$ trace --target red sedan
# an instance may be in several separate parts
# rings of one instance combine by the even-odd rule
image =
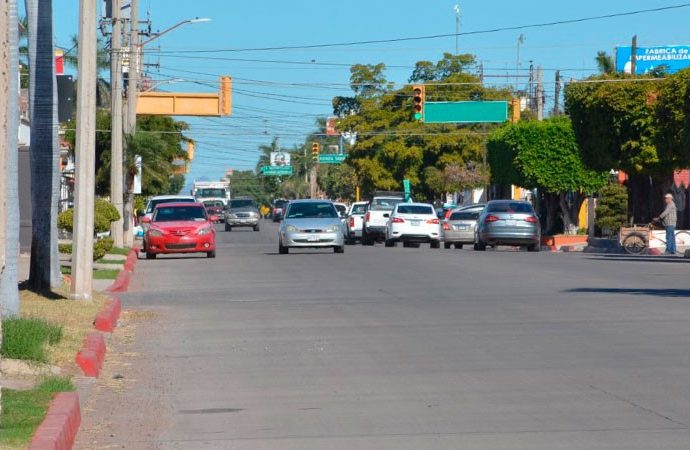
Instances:
[[[159,254],[188,253],[206,253],[208,258],[214,258],[216,254],[216,233],[213,223],[218,217],[208,215],[203,204],[199,203],[166,203],[157,205],[151,218],[143,218],[150,225],[144,237],[143,247],[147,259],[154,259]]]

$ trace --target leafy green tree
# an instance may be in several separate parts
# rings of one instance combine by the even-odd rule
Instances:
[[[565,117],[556,117],[543,121],[530,121],[507,125],[497,130],[488,141],[488,158],[494,182],[505,185],[513,184],[528,188],[538,188],[555,197],[562,216],[566,232],[577,230],[579,223],[579,210],[586,197],[605,185],[609,172],[589,169],[585,167],[580,157],[577,144],[570,120]],[[556,211],[547,205],[547,231],[553,232]]]
[[[595,211],[597,227],[601,230],[604,235],[613,235],[627,222],[628,200],[628,192],[625,186],[616,183],[612,183],[601,188],[599,192],[599,197],[598,204]]]
[[[595,59],[598,69],[601,74],[613,74],[616,72],[615,67],[615,63],[612,56],[611,56],[604,51],[598,51]]]
[[[350,201],[354,200],[355,196],[355,188],[357,184],[357,176],[353,167],[347,164],[340,164],[336,165],[323,165],[319,168],[318,179],[319,185],[329,198],[334,199],[340,199]]]

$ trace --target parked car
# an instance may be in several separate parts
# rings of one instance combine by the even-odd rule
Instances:
[[[169,203],[173,202],[182,203],[180,202],[188,203],[197,202],[193,196],[165,195],[161,195],[150,198],[147,204],[142,220],[142,227],[146,232],[148,225],[143,219],[144,218],[151,219],[153,213],[156,206],[163,203]]]
[[[255,232],[260,231],[260,218],[261,216],[257,205],[252,198],[238,198],[229,200],[225,215],[225,231],[232,231],[232,228],[237,227],[252,227]]]
[[[385,247],[394,247],[397,242],[403,242],[407,247],[411,244],[429,243],[432,248],[440,248],[440,233],[439,220],[434,209],[433,205],[422,203],[399,203],[395,207],[392,213],[384,215],[388,218],[385,237]]]
[[[453,246],[460,249],[466,244],[474,244],[476,223],[485,205],[479,204],[459,208],[452,211],[447,219],[442,220],[441,224],[442,232],[442,238],[444,242],[444,248],[449,249]]]
[[[356,202],[351,205],[347,215],[345,230],[346,243],[351,245],[362,238],[362,233],[363,219],[367,209],[368,202]]]
[[[388,218],[397,204],[403,202],[403,194],[392,192],[381,192],[375,193],[369,204],[363,220],[362,245],[374,245],[375,242],[381,242],[385,240]]]
[[[344,238],[341,221],[337,211],[332,202],[323,200],[296,200],[289,203],[283,220],[279,229],[279,254],[287,254],[290,248],[333,248],[335,253],[344,253]]]
[[[202,202],[206,209],[208,216],[214,216],[218,219],[216,223],[222,222],[224,218],[224,214],[225,204],[222,200],[219,200],[205,200]]]
[[[493,246],[506,245],[526,247],[529,251],[540,252],[541,231],[539,219],[536,215],[530,203],[522,201],[504,200],[495,200],[487,203],[477,222],[474,241],[474,250],[484,251],[488,245]]]
[[[279,222],[283,219],[284,215],[288,202],[288,200],[279,199],[274,201],[272,208],[272,218],[273,222]]]
[[[342,222],[345,227],[346,224],[346,220],[348,209],[347,205],[343,203],[334,202],[333,204],[337,211]]]
[[[148,228],[144,236],[143,247],[147,259],[155,259],[158,254],[181,253],[206,253],[208,258],[216,258],[216,233],[212,221],[217,217],[208,215],[202,203],[176,202],[174,203],[164,203],[157,205],[151,217],[142,219],[148,224]]]

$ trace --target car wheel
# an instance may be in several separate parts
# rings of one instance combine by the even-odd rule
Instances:
[[[279,244],[279,254],[288,254],[289,252],[289,248],[284,246],[280,243]]]
[[[455,243],[454,246],[456,249],[461,249],[463,248],[463,244],[461,243]]]
[[[390,239],[386,239],[384,243],[385,247],[394,247],[396,246],[396,242],[395,241]]]
[[[430,243],[430,248],[435,249],[439,249],[440,247],[440,241],[436,240],[432,240]]]
[[[217,251],[214,250],[206,252],[207,258],[215,258],[216,256],[216,252]]]
[[[257,225],[253,227],[253,231],[255,232],[259,232],[260,231],[260,227],[257,223]]]
[[[146,259],[150,260],[155,259],[157,255],[154,253],[146,252]]]
[[[363,233],[362,241],[362,245],[366,246],[370,246],[374,245],[374,241],[365,233]]]
[[[444,249],[450,249],[452,245],[452,244],[448,242],[444,242]]]
[[[527,247],[528,252],[539,252],[541,251],[541,247],[540,244],[532,244]]]
[[[334,252],[335,253],[339,254],[343,254],[345,249],[344,246],[337,246],[333,248]]]
[[[485,251],[487,244],[480,241],[477,241],[474,245],[474,250],[479,251]]]
[[[229,224],[225,223],[225,231],[228,232],[232,231],[232,228]]]

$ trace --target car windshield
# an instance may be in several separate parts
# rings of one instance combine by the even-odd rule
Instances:
[[[521,202],[499,202],[487,205],[487,211],[490,212],[521,213],[533,213],[533,210],[530,204]]]
[[[207,217],[205,209],[198,206],[163,206],[156,209],[152,222],[190,221],[206,221]]]
[[[431,206],[419,205],[407,205],[399,204],[396,211],[400,214],[422,214],[433,215],[435,214],[433,209]]]
[[[202,188],[196,190],[196,196],[200,198],[209,198],[213,197],[224,198],[226,197],[226,190],[222,188]]]
[[[274,208],[281,208],[285,207],[285,206],[288,202],[284,200],[279,200],[274,203]]]
[[[222,201],[218,200],[214,200],[210,201],[204,201],[203,203],[205,207],[224,207],[224,205]]]
[[[378,198],[373,200],[372,199],[370,210],[375,211],[392,211],[396,205],[402,202],[402,199],[386,198]]]
[[[194,198],[167,198],[165,199],[154,199],[150,200],[146,213],[149,214],[153,212],[155,208],[158,204],[176,202],[176,203],[185,202],[195,202]]]
[[[479,217],[480,213],[479,211],[468,211],[464,212],[456,212],[452,213],[449,219],[453,221],[458,220],[475,220]]]
[[[339,205],[334,205],[336,209],[339,213],[345,213],[347,211],[347,207],[345,205],[341,205],[337,204]]]
[[[250,199],[237,199],[235,200],[231,200],[229,207],[232,208],[240,208],[251,207],[255,206],[254,201]]]
[[[365,204],[361,204],[357,205],[354,205],[352,208],[351,214],[365,214],[367,209],[367,205]]]
[[[336,209],[331,203],[295,203],[291,204],[288,210],[287,217],[288,219],[295,218],[337,218],[338,216]]]

